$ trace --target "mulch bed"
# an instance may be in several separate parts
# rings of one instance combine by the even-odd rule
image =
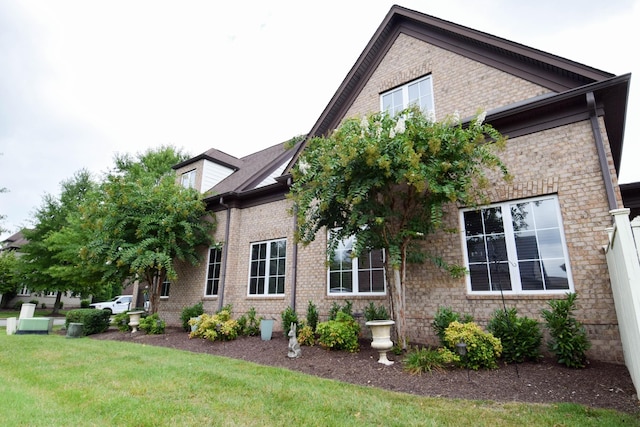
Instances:
[[[568,402],[640,415],[640,403],[626,366],[595,361],[591,361],[585,369],[569,369],[547,359],[537,363],[526,363],[503,366],[495,370],[470,371],[458,369],[414,375],[403,371],[401,356],[388,355],[389,359],[397,362],[388,367],[378,363],[378,352],[370,348],[370,340],[360,341],[360,351],[356,353],[326,350],[318,346],[302,347],[302,357],[293,360],[288,357],[288,339],[276,332],[271,340],[265,342],[259,337],[241,337],[233,341],[223,342],[212,342],[200,339],[189,339],[187,333],[177,328],[167,328],[166,333],[159,335],[147,335],[142,332],[131,334],[110,328],[107,332],[90,336],[94,339],[118,340],[166,347],[239,359],[259,364],[281,367],[317,376],[354,384],[425,396],[506,402],[552,403],[559,402]]]

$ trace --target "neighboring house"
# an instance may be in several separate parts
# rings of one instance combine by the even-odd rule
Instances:
[[[37,300],[40,307],[43,303],[48,308],[52,309],[56,300],[56,296],[57,292],[32,292],[27,284],[18,289],[16,295],[12,295],[10,300],[4,301],[0,293],[0,305],[9,307],[13,307],[18,301],[28,302]],[[3,241],[0,248],[0,252],[5,251],[11,251],[15,252],[16,256],[21,256],[20,249],[28,242],[21,231],[10,236]],[[80,307],[80,298],[71,296],[64,293],[61,299],[64,307]],[[8,297],[8,294],[3,297]]]
[[[407,274],[407,308],[408,332],[411,342],[437,344],[431,325],[438,306],[449,306],[459,312],[471,314],[482,326],[504,302],[521,314],[538,319],[550,299],[563,298],[566,292],[578,292],[578,318],[586,326],[592,345],[589,356],[604,361],[623,362],[623,353],[603,247],[608,243],[606,229],[613,223],[609,211],[623,206],[617,175],[620,165],[630,75],[618,76],[519,44],[394,5],[309,133],[309,137],[327,135],[346,118],[386,109],[394,112],[413,102],[434,113],[438,121],[457,112],[462,117],[472,117],[481,109],[488,111],[486,120],[510,139],[501,156],[514,178],[510,183],[496,180],[489,192],[491,203],[479,212],[452,205],[447,208],[446,226],[461,230],[458,234],[438,233],[424,243],[451,263],[465,264],[471,273],[462,279],[453,279],[432,264],[410,265]],[[370,302],[387,303],[389,289],[385,282],[380,251],[352,260],[349,256],[351,242],[345,242],[331,262],[326,262],[327,233],[322,233],[307,247],[294,243],[296,224],[286,197],[291,178],[288,172],[304,146],[304,141],[287,150],[283,143],[240,159],[212,149],[175,167],[180,182],[206,193],[207,206],[219,221],[215,238],[222,246],[202,249],[203,265],[176,265],[179,277],[159,305],[160,316],[177,326],[182,308],[202,301],[208,313],[230,303],[237,317],[254,306],[260,316],[280,320],[280,313],[290,304],[303,317],[309,300],[315,303],[324,317],[333,303],[352,301],[357,314]]]

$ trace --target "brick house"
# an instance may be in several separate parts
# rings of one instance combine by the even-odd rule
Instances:
[[[457,311],[471,314],[483,326],[494,311],[502,306],[502,298],[522,315],[537,318],[550,299],[563,297],[566,292],[578,292],[578,318],[586,325],[593,346],[589,356],[600,360],[623,362],[623,354],[603,247],[607,242],[606,228],[611,226],[610,210],[623,206],[616,176],[620,166],[630,75],[617,76],[522,45],[411,10],[393,6],[311,130],[309,136],[325,135],[347,118],[385,109],[394,111],[415,102],[441,119],[458,111],[461,117],[471,117],[480,109],[487,110],[487,121],[510,139],[501,155],[514,179],[508,184],[498,180],[490,190],[491,203],[478,213],[453,204],[446,209],[447,226],[461,230],[457,235],[441,233],[430,237],[426,244],[437,249],[448,262],[466,265],[471,274],[455,280],[431,264],[410,265],[407,274],[407,324],[411,342],[437,343],[430,326],[438,306],[450,306]],[[309,300],[315,303],[324,317],[333,302],[352,301],[357,314],[370,302],[387,303],[388,290],[379,253],[353,260],[347,257],[350,242],[345,242],[334,261],[326,264],[326,233],[306,247],[294,243],[295,224],[286,195],[292,179],[287,172],[304,146],[304,140],[293,144],[279,144],[240,159],[213,149],[174,167],[181,183],[206,193],[207,208],[217,217],[216,241],[223,242],[220,248],[202,248],[203,263],[199,266],[177,265],[179,279],[167,287],[158,311],[169,324],[178,324],[181,310],[202,300],[208,313],[231,303],[237,316],[254,306],[259,315],[280,320],[280,313],[290,305],[303,317]],[[523,213],[529,219],[516,227],[512,212]]]

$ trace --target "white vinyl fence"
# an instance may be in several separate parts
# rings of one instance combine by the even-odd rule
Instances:
[[[613,217],[614,223],[613,227],[607,230],[609,237],[609,242],[605,250],[619,327],[623,348],[625,363],[629,371],[636,390],[636,395],[640,397],[640,216],[632,222],[629,221],[629,209],[617,209],[610,212]]]

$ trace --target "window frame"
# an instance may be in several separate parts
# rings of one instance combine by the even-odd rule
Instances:
[[[379,97],[380,112],[389,111],[384,109],[384,97],[399,92],[402,96],[402,106],[398,109],[393,105],[390,107],[394,110],[389,113],[394,116],[395,114],[415,103],[409,101],[409,87],[420,83],[424,81],[428,82],[430,94],[430,103],[429,108],[425,111],[418,103],[418,107],[425,113],[432,112],[435,116],[435,98],[433,88],[433,79],[431,74],[418,78],[399,86],[381,93]]]
[[[222,249],[214,246],[209,248],[207,258],[207,267],[205,280],[204,293],[204,297],[216,297],[219,295],[220,287],[222,264]],[[219,255],[219,261],[217,256],[213,263],[211,260],[211,256],[214,251]],[[208,293],[209,289],[209,284],[211,280],[212,292],[215,288],[216,293]],[[209,274],[213,265],[214,268],[213,273],[214,273],[212,278]],[[215,268],[216,264],[218,266],[217,275]]]
[[[192,169],[192,170],[185,172],[181,174],[181,183],[182,187],[187,188],[191,188],[195,189],[196,187],[196,169]]]
[[[276,239],[254,242],[250,243],[249,258],[248,285],[247,286],[247,297],[251,298],[270,297],[281,297],[285,296],[287,271],[287,238],[278,238]],[[271,248],[272,244],[277,244],[284,241],[284,255],[276,254],[276,258],[272,257]],[[258,258],[254,260],[254,247],[260,245],[265,245],[266,249],[265,258]],[[259,262],[264,262],[264,274],[252,275],[252,267],[254,262]],[[277,292],[278,286],[276,282],[276,293],[269,292],[270,286],[270,281],[273,277],[277,281],[282,280],[282,292]],[[260,279],[261,278],[264,280],[263,285],[263,292],[258,293],[259,284],[256,284],[256,292],[252,294],[252,279]],[[276,261],[276,272],[271,272],[271,265],[272,261]],[[278,273],[279,262],[283,262],[282,273]]]
[[[326,280],[327,284],[326,289],[326,295],[334,297],[339,296],[351,297],[356,296],[386,296],[388,290],[386,273],[384,265],[386,256],[384,249],[377,249],[381,252],[382,260],[382,267],[378,268],[374,268],[369,264],[369,268],[360,268],[360,257],[351,257],[351,280],[352,288],[351,292],[331,292],[331,289],[337,289],[331,286],[331,276],[332,272],[347,271],[349,270],[331,270],[331,253],[326,254],[328,258],[327,267]],[[362,292],[359,290],[360,286],[359,279],[359,273],[365,271],[382,271],[383,287],[383,292]],[[355,245],[355,236],[351,236],[348,240],[353,240],[352,247]],[[372,251],[368,251],[365,256],[371,256]],[[331,230],[328,234],[328,242],[329,242]],[[339,246],[343,244],[344,240],[343,239]],[[336,251],[340,248],[338,247]]]
[[[169,299],[171,281],[166,278],[165,278],[160,288],[160,299]]]
[[[459,214],[462,250],[465,268],[470,269],[464,213],[482,211],[497,207],[501,207],[503,228],[507,259],[506,262],[496,263],[508,266],[508,274],[511,289],[493,289],[490,281],[490,290],[472,290],[471,275],[469,271],[465,276],[468,295],[498,295],[502,294],[509,295],[561,295],[575,291],[572,275],[571,266],[559,200],[557,194],[552,194],[523,199],[509,200],[482,206],[478,208],[468,208],[460,209]],[[535,202],[549,200],[554,201],[556,218],[560,239],[559,245],[562,250],[568,289],[522,289],[522,281],[520,275],[520,262],[531,262],[527,258],[523,260],[518,257],[515,234],[511,212],[511,205]],[[537,240],[540,231],[551,230],[555,228],[534,227],[533,232]],[[536,239],[536,250],[538,254],[538,258],[532,260],[542,261],[543,257],[540,253],[540,245]],[[487,268],[491,269],[491,263],[487,261]],[[554,260],[560,257],[549,257]],[[485,264],[480,262],[476,265]]]

